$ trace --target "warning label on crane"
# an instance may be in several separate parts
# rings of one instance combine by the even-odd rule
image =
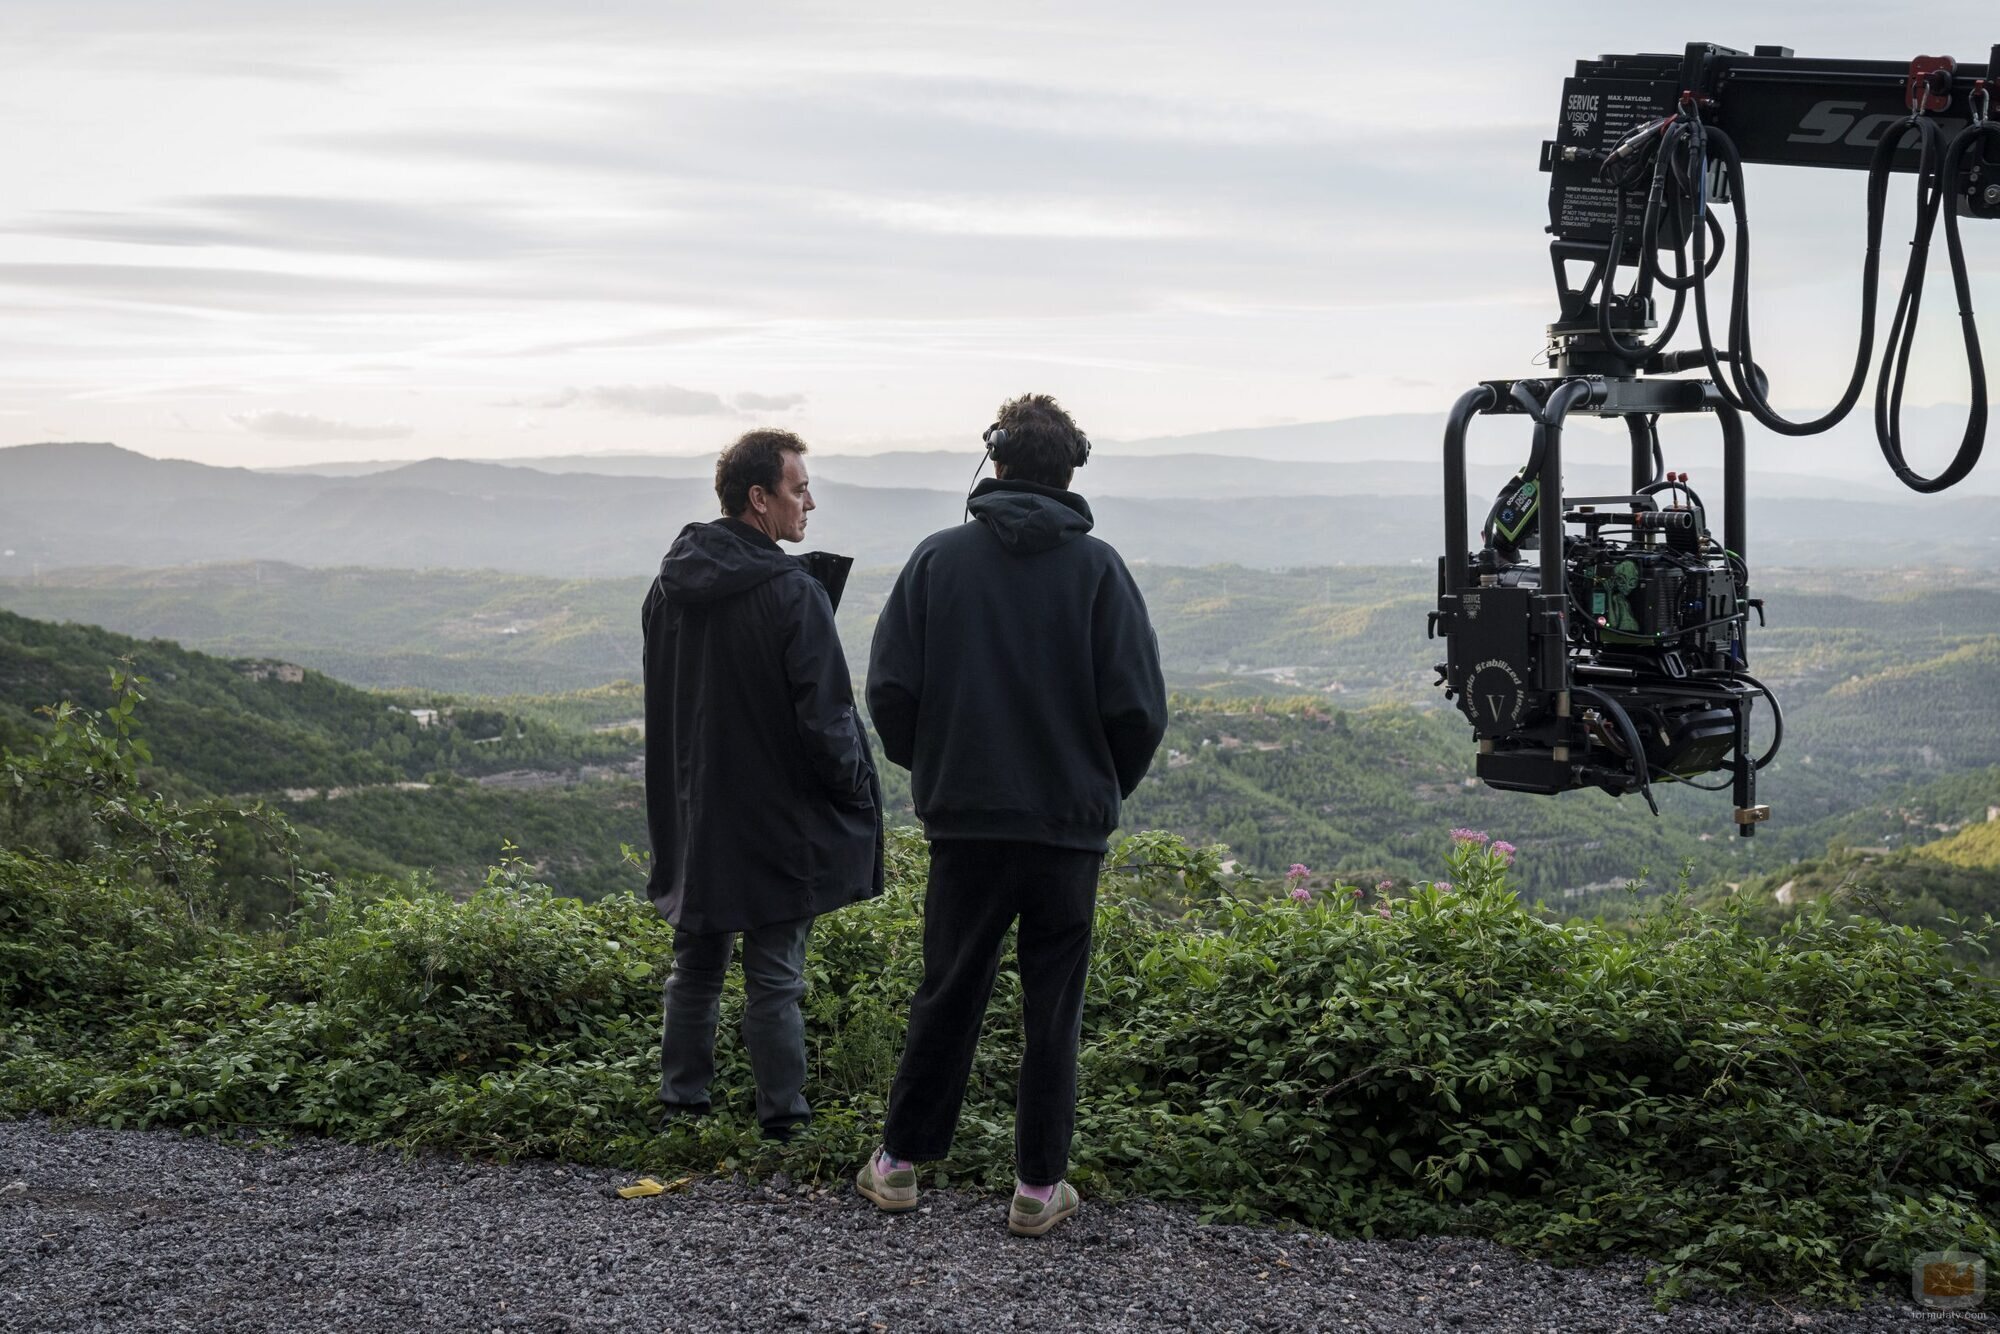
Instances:
[[[1550,230],[1564,239],[1608,243],[1614,226],[1615,190],[1598,178],[1600,160],[1632,129],[1671,112],[1678,94],[1673,84],[1666,82],[1573,77],[1565,81],[1558,139],[1547,163],[1555,178],[1550,201]],[[1644,182],[1627,191],[1628,217],[1639,218],[1646,195]],[[1636,255],[1636,229],[1627,239],[1628,255]]]

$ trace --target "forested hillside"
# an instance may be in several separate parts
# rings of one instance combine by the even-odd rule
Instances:
[[[1348,711],[1297,700],[1183,702],[1174,715],[1164,756],[1127,808],[1128,826],[1165,828],[1226,843],[1247,868],[1270,874],[1296,861],[1353,874],[1411,875],[1422,854],[1423,832],[1439,823],[1482,828],[1529,850],[1518,871],[1526,887],[1561,904],[1588,906],[1647,869],[1656,889],[1673,882],[1683,864],[1692,865],[1695,881],[1738,880],[1822,851],[1833,838],[1880,847],[1902,847],[1985,818],[1988,803],[2000,803],[2000,766],[1927,781],[1919,775],[1884,783],[1866,775],[1840,785],[1844,802],[1828,815],[1783,804],[1787,775],[1804,772],[1824,800],[1829,789],[1830,766],[1772,767],[1765,794],[1778,804],[1773,821],[1750,840],[1735,835],[1724,796],[1662,787],[1663,817],[1655,819],[1640,801],[1585,790],[1553,798],[1490,790],[1473,779],[1473,753],[1458,715],[1385,707]]]
[[[163,570],[125,568],[63,571],[31,580],[0,580],[0,605],[39,619],[84,621],[143,638],[168,638],[214,654],[281,656],[357,684],[484,694],[553,694],[600,686],[637,676],[638,610],[650,574],[581,581],[481,571],[310,569],[278,562],[256,561]],[[1425,615],[1436,603],[1432,567],[1362,565],[1281,570],[1142,564],[1134,568],[1159,633],[1169,681],[1175,688],[1258,693],[1327,692],[1344,702],[1437,703],[1433,671],[1439,646],[1424,636]],[[1769,625],[1752,632],[1755,669],[1792,699],[1816,696],[1851,677],[1923,661],[2000,632],[2000,579],[1989,573],[1932,567],[1868,575],[1792,569],[1760,573],[1755,590],[1768,601]],[[851,578],[838,617],[852,667],[861,673],[874,623],[894,570],[863,568]]]
[[[1966,964],[1991,972],[2000,972],[2000,962],[1985,949],[1955,944],[1963,931],[2000,916],[2000,860],[1984,861],[1952,854],[2000,848],[2000,820],[1966,829],[1939,844],[1891,852],[1836,843],[1825,852],[1738,886],[1715,885],[1700,893],[1697,901],[1713,910],[1739,899],[1752,920],[1765,930],[1775,930],[1815,903],[1823,902],[1839,913],[1857,915],[1888,923],[1929,928],[1941,933]]]
[[[223,660],[162,641],[138,641],[90,627],[49,625],[0,612],[0,747],[30,751],[49,724],[41,709],[66,703],[100,711],[115,702],[111,671],[116,666],[146,678],[133,720],[145,752],[145,780],[183,797],[265,802],[298,824],[306,867],[404,878],[420,872],[461,890],[477,883],[510,838],[553,884],[590,898],[637,881],[619,853],[620,842],[644,844],[644,820],[637,801],[637,734],[567,726],[531,710],[442,696],[372,693],[271,659]],[[268,900],[258,887],[276,870],[266,848],[235,837],[223,851],[224,871],[252,903]]]
[[[638,609],[650,576],[584,581],[482,571],[416,571],[355,568],[312,569],[270,560],[165,570],[109,569],[68,571],[28,581],[0,581],[0,605],[38,619],[90,623],[138,637],[171,639],[201,651],[228,656],[275,655],[358,685],[483,694],[546,693],[582,689],[637,675]]]
[[[1853,676],[1827,690],[1814,711],[1814,759],[1870,771],[1906,769],[1910,767],[1955,768],[1995,761],[1996,702],[2000,702],[2000,635],[1990,635],[1922,661],[1894,665],[1869,674]]]
[[[1524,849],[1517,873],[1525,889],[1568,911],[1618,900],[1622,886],[1644,872],[1657,890],[1691,865],[1696,882],[1745,880],[1824,850],[1831,839],[1880,849],[1924,842],[1984,818],[1988,803],[2000,803],[2000,768],[2000,748],[1975,707],[1990,655],[1950,650],[1935,671],[1889,670],[1828,689],[1918,718],[1934,696],[1957,727],[1918,746],[1880,744],[1873,712],[1861,707],[1795,719],[1789,753],[1765,777],[1777,817],[1754,839],[1735,838],[1721,797],[1665,789],[1666,816],[1655,820],[1639,802],[1586,791],[1551,799],[1489,790],[1472,779],[1473,750],[1456,712],[1383,705],[1349,710],[1320,697],[1178,695],[1163,753],[1125,812],[1125,829],[1165,828],[1199,843],[1224,843],[1242,871],[1269,876],[1296,862],[1369,880],[1418,875],[1436,827],[1482,827]],[[560,890],[589,898],[642,881],[618,849],[646,844],[637,759],[640,692],[630,684],[562,695],[477,699],[357,690],[309,670],[285,681],[267,660],[225,661],[165,643],[0,615],[0,733],[19,748],[36,724],[34,708],[67,699],[100,708],[110,700],[108,668],[123,660],[151,679],[138,719],[163,779],[194,793],[266,799],[305,830],[314,865],[393,876],[422,872],[457,890],[476,884],[509,839],[541,876]],[[911,823],[906,775],[882,765],[891,822]],[[437,711],[427,727],[409,709]]]
[[[1919,848],[1920,853],[1930,859],[1970,869],[2000,872],[2000,802],[1989,807],[1987,823],[1969,827],[1950,837]]]
[[[478,776],[517,768],[621,763],[633,755],[631,740],[559,728],[545,721],[480,705],[416,695],[389,696],[352,687],[320,673],[265,659],[224,661],[162,640],[140,641],[89,626],[47,624],[0,611],[0,727],[15,737],[32,724],[36,708],[66,700],[101,708],[112,702],[107,670],[123,660],[152,682],[145,718],[154,757],[163,768],[211,793],[269,793],[291,788],[345,787],[423,779],[439,770]]]

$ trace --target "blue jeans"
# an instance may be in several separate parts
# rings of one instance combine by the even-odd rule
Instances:
[[[810,1121],[810,1108],[802,1093],[807,1067],[800,1003],[805,991],[803,965],[812,916],[751,929],[741,934],[746,1003],[740,1028],[757,1087],[757,1118],[766,1131],[783,1131]],[[664,987],[660,1099],[665,1105],[705,1111],[709,1106],[720,998],[737,933],[698,934],[675,929],[673,966]]]

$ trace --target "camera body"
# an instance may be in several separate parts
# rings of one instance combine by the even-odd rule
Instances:
[[[1668,546],[1658,524],[1623,538],[1608,534],[1613,516],[1594,507],[1577,516],[1588,531],[1565,537],[1565,606],[1558,617],[1543,602],[1537,566],[1507,560],[1491,546],[1471,560],[1470,585],[1456,596],[1456,629],[1447,638],[1446,689],[1483,743],[1477,771],[1493,786],[1551,793],[1590,781],[1624,791],[1631,768],[1621,735],[1586,708],[1565,710],[1563,696],[1578,681],[1609,696],[1633,722],[1653,777],[1693,778],[1725,767],[1737,734],[1733,712],[1713,698],[1713,682],[1745,668],[1742,615],[1750,600],[1737,572],[1687,539]],[[1673,534],[1712,541],[1692,524],[1699,512],[1638,509],[1626,511],[1624,522],[1656,516],[1680,521]],[[1558,747],[1568,752],[1566,764],[1553,758]],[[1647,497],[1612,498],[1637,503]]]
[[[1446,436],[1447,553],[1440,566],[1439,605],[1431,625],[1446,641],[1437,681],[1471,726],[1478,743],[1476,774],[1494,788],[1549,794],[1592,786],[1616,794],[1639,792],[1655,807],[1652,786],[1726,772],[1737,793],[1737,825],[1747,834],[1769,811],[1754,802],[1755,770],[1770,759],[1748,754],[1750,710],[1770,693],[1748,675],[1747,622],[1762,605],[1749,594],[1749,569],[1742,555],[1741,432],[1733,417],[1725,419],[1726,515],[1735,540],[1719,540],[1710,528],[1707,507],[1685,477],[1660,471],[1655,414],[1702,404],[1703,383],[1572,378],[1489,384],[1463,398]],[[1470,550],[1463,462],[1465,426],[1480,411],[1534,416],[1537,439],[1530,463],[1494,501],[1481,530],[1484,546]],[[1562,498],[1561,419],[1573,410],[1625,416],[1632,435],[1634,486],[1628,495]],[[1620,405],[1637,402],[1656,411],[1620,413]]]

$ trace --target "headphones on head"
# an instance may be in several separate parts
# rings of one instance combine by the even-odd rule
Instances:
[[[974,474],[974,487],[988,460],[1005,465],[1011,462],[1006,451],[1010,433],[996,421],[981,435],[986,452]],[[1071,460],[1072,468],[1080,467],[1087,463],[1091,448],[1089,439],[1079,429],[1075,434]],[[971,517],[970,507],[971,491],[968,492],[964,517],[968,522]]]
[[[1011,464],[1011,460],[1005,452],[1010,433],[996,421],[984,433],[982,438],[989,457],[996,463]],[[1090,439],[1080,430],[1076,430],[1071,460],[1072,469],[1087,464],[1091,450]]]

